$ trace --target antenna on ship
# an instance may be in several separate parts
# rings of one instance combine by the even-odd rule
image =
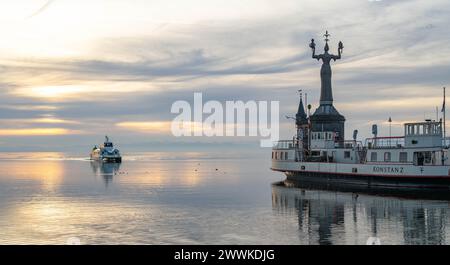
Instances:
[[[308,106],[307,95],[307,93],[305,93],[305,106]],[[307,116],[309,119],[309,111],[307,111]]]
[[[436,112],[436,121],[438,121],[439,120],[438,107],[437,105],[435,110]]]

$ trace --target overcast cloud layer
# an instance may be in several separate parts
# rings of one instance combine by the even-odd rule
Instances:
[[[379,123],[382,135],[388,132],[387,118],[393,117],[393,134],[402,134],[402,122],[436,117],[436,107],[442,104],[442,86],[449,85],[450,75],[450,15],[450,4],[448,0],[425,1],[391,0],[376,1],[358,0],[337,1],[246,0],[234,1],[198,0],[142,1],[97,0],[83,1],[58,0],[50,1],[21,1],[1,4],[0,23],[0,150],[67,150],[73,148],[85,148],[101,141],[104,134],[108,134],[123,145],[135,148],[140,145],[148,147],[184,142],[246,142],[259,140],[255,138],[175,138],[164,128],[176,116],[170,113],[171,104],[177,100],[193,101],[193,92],[203,92],[204,100],[280,100],[281,116],[295,114],[298,101],[296,91],[300,88],[308,94],[308,102],[317,108],[320,86],[320,63],[312,59],[308,45],[312,37],[316,40],[318,50],[322,52],[324,31],[329,29],[331,52],[336,53],[337,44],[341,39],[345,46],[342,60],[333,63],[333,90],[336,108],[347,118],[346,133],[349,138],[353,129],[358,129],[361,137],[369,137],[371,124]],[[291,138],[294,132],[291,121],[282,119],[281,136]]]

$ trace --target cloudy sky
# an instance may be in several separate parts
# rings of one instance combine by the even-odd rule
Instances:
[[[442,86],[450,84],[450,2],[446,0],[386,0],[378,1],[356,0],[226,0],[77,0],[16,0],[0,2],[0,151],[43,150],[82,150],[102,141],[103,135],[108,134],[123,146],[133,149],[191,143],[191,147],[211,142],[224,144],[237,141],[233,138],[174,138],[170,131],[170,121],[176,116],[169,111],[175,100],[193,101],[193,92],[203,92],[204,100],[277,100],[281,103],[282,136],[290,138],[294,132],[291,121],[282,119],[284,115],[295,114],[298,98],[295,91],[300,88],[307,92],[309,103],[317,108],[320,86],[320,63],[312,59],[308,45],[312,37],[316,39],[318,50],[322,51],[324,30],[330,30],[331,52],[336,53],[337,41],[342,40],[345,47],[342,60],[333,63],[333,89],[336,108],[347,118],[346,133],[350,138],[353,129],[359,129],[361,137],[369,136],[371,124],[379,123],[381,133],[388,133],[387,118],[393,116],[393,134],[400,134],[402,122],[436,117],[435,109],[442,104]],[[238,141],[259,142],[258,137]]]

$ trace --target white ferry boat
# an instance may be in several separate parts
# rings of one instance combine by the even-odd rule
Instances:
[[[310,45],[313,52],[313,58],[323,61],[321,72],[321,90],[320,105],[312,115],[306,115],[301,95],[298,111],[295,117],[296,133],[292,140],[281,141],[275,144],[272,151],[272,170],[282,172],[287,175],[287,180],[304,181],[324,181],[328,183],[355,183],[373,186],[406,187],[439,187],[450,188],[450,162],[448,158],[448,147],[445,142],[445,87],[444,91],[444,103],[443,107],[444,119],[409,123],[404,124],[404,135],[397,137],[378,137],[377,125],[373,125],[372,129],[373,137],[362,142],[357,139],[358,130],[354,131],[352,140],[344,140],[344,129],[345,117],[340,114],[333,105],[330,61],[340,59],[343,47],[343,42],[339,42],[338,56],[328,53],[328,31],[325,35],[325,54],[315,55],[315,44],[313,39]]]
[[[122,158],[119,150],[115,148],[112,142],[110,142],[108,136],[105,136],[105,140],[104,144],[99,147],[95,146],[92,150],[90,154],[91,161],[92,160],[107,162],[113,162],[120,163],[122,160]]]

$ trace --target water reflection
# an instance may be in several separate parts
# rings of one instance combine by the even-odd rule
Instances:
[[[90,164],[94,175],[103,177],[104,182],[106,187],[112,182],[114,175],[118,174],[120,169],[121,163],[105,163],[98,161],[90,161]]]
[[[272,185],[272,201],[273,209],[278,213],[293,216],[297,219],[301,241],[311,244],[364,244],[369,237],[379,237],[382,244],[446,244],[446,236],[450,227],[449,220],[449,202],[445,200],[412,199],[405,195],[411,193],[382,195],[377,192],[346,187],[344,191],[335,186],[331,187],[321,184],[308,184],[281,182]]]
[[[176,160],[139,158],[135,160],[126,160],[121,164],[111,164],[91,162],[85,158],[68,155],[64,158],[48,158],[28,159],[21,156],[17,158],[4,155],[8,159],[0,160],[0,244],[64,244],[72,237],[80,238],[82,244],[281,244],[298,243],[298,240],[289,228],[277,225],[282,219],[273,216],[268,184],[276,180],[278,176],[264,175],[267,170],[259,160],[227,160],[209,159],[197,160],[189,158]],[[178,157],[182,154],[176,153],[172,157]]]

